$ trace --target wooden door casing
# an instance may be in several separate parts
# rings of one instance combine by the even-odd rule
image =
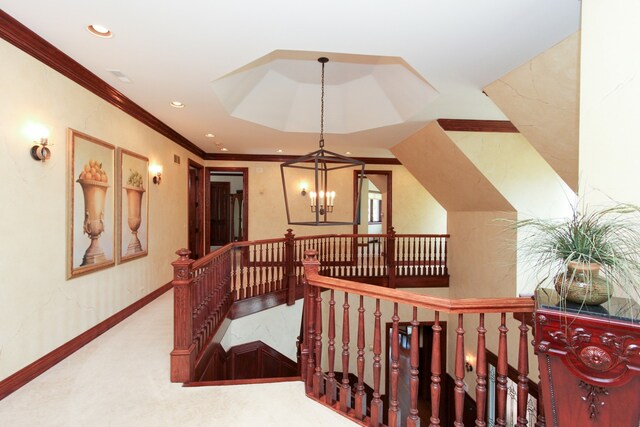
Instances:
[[[202,177],[204,168],[191,160],[189,160],[188,177],[188,247],[191,252],[190,257],[193,259],[197,259],[205,254],[204,249],[204,245],[203,232],[204,228],[203,207],[203,194]]]

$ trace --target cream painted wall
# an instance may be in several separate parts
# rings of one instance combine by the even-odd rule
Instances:
[[[205,166],[245,167],[249,168],[249,241],[284,236],[288,228],[292,228],[297,236],[337,233],[352,234],[352,226],[334,226],[324,227],[302,226],[288,226],[286,219],[279,162],[254,162],[208,161]],[[397,233],[446,233],[446,212],[442,207],[418,182],[403,166],[393,165],[371,165],[370,170],[391,170],[393,174],[393,224]],[[351,192],[352,176],[350,171],[348,176],[344,177],[341,188],[342,194]],[[299,209],[308,209],[308,198],[300,197],[293,202],[299,203]],[[338,192],[335,205],[344,201]],[[349,200],[349,210],[352,202]]]
[[[571,215],[572,210],[571,205],[576,203],[576,195],[525,138],[519,133],[455,132],[446,132],[449,137],[517,211],[517,219],[536,218],[563,218]],[[517,265],[517,293],[532,293],[535,289],[538,279],[533,268],[518,256]],[[518,230],[518,241],[527,237],[523,230]],[[508,228],[508,223],[497,221],[496,225]],[[515,251],[515,246],[505,246],[503,250]],[[502,230],[493,228],[494,232],[500,234]]]
[[[637,18],[640,14],[640,3],[633,0],[617,0],[604,2],[592,0],[584,0],[582,5],[581,81],[580,88],[580,150],[579,154],[580,180],[579,193],[582,201],[591,205],[610,203],[610,199],[640,204],[640,188],[637,184],[640,178],[638,163],[640,156],[640,144],[635,140],[640,131],[638,112],[640,108],[640,80],[636,77],[640,66],[640,57],[635,53],[640,43],[640,29],[637,24]]]
[[[496,103],[509,119],[576,193],[578,186],[578,142],[580,67],[580,32],[576,32],[564,40],[523,64],[484,88],[484,92]]]
[[[4,378],[44,355],[171,280],[172,274],[170,263],[176,259],[175,250],[187,244],[186,221],[186,168],[188,153],[161,135],[4,41],[0,39],[0,85],[5,102],[0,105],[0,196],[3,202],[0,206],[0,269],[2,276],[0,291],[0,379]],[[151,185],[146,193],[149,197],[149,256],[70,280],[65,280],[66,250],[66,128],[72,128],[148,157],[151,163],[160,163],[164,167],[162,185]],[[45,163],[33,161],[28,153],[32,142],[23,132],[28,122],[39,123],[49,128],[52,158]],[[182,162],[179,166],[172,162],[174,153],[182,157]]]

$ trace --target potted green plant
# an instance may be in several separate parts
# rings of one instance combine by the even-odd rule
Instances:
[[[571,217],[563,219],[527,219],[516,221],[512,224],[524,233],[524,237],[520,239],[518,251],[528,265],[542,275],[539,287],[552,281],[559,295],[568,301],[586,305],[598,305],[607,301],[616,289],[618,295],[638,300],[640,293],[640,207],[628,204],[618,204],[614,206],[598,209],[580,211],[575,208]]]
[[[565,219],[526,219],[513,222],[513,226],[524,234],[519,239],[518,253],[541,278],[534,296],[536,304],[533,318],[534,330],[534,348],[537,355],[543,408],[547,424],[555,427],[582,425],[639,426],[640,406],[619,403],[636,400],[640,390],[640,381],[631,381],[640,375],[640,319],[638,302],[640,294],[640,207],[628,204],[617,204],[607,208],[574,210],[571,216]],[[557,292],[547,289],[551,283]]]

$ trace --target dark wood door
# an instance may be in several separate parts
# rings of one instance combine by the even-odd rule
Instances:
[[[200,243],[202,239],[201,229],[202,220],[200,210],[200,201],[201,195],[199,190],[200,174],[200,170],[194,167],[189,167],[188,184],[188,242],[191,253],[190,257],[195,260],[204,254],[200,252],[201,247]]]
[[[211,211],[210,227],[211,233],[210,237],[212,246],[224,246],[230,242],[230,220],[229,216],[230,210],[229,206],[230,196],[230,182],[211,182],[210,191],[210,197],[211,203],[210,207]]]

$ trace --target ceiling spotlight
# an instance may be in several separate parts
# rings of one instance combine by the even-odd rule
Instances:
[[[204,135],[205,137],[210,138],[215,138],[215,135],[211,133],[208,133]]]
[[[184,108],[185,105],[181,102],[177,101],[173,101],[169,104],[173,107],[176,108]]]
[[[348,151],[344,154],[349,155],[353,154],[349,151]]]
[[[222,149],[221,147],[221,151],[226,152],[228,151],[228,149],[223,147]]]
[[[110,38],[114,35],[113,34],[108,28],[97,24],[87,25],[87,30],[92,34],[98,37],[105,38]]]
[[[281,149],[276,150],[277,153],[281,153],[284,151]]]

